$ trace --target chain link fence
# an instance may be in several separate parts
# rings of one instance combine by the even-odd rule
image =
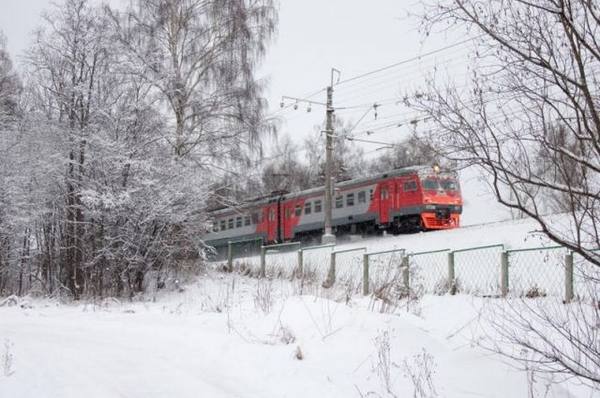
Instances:
[[[600,268],[586,259],[582,256],[577,254],[573,256],[573,286],[575,298],[582,300],[591,300],[600,303]],[[600,249],[589,253],[600,261]]]
[[[366,247],[355,248],[337,251],[333,251],[331,260],[333,263],[330,267],[329,281],[327,279],[327,286],[331,286],[335,283],[336,286],[343,288],[348,296],[360,293],[362,291],[363,265],[363,256],[366,251]]]
[[[500,244],[496,245],[492,245],[469,248],[453,251],[454,263],[455,283],[457,291],[459,292],[482,296],[492,296],[501,294],[501,254],[504,250],[504,245]]]
[[[549,296],[563,296],[565,291],[565,256],[568,252],[565,248],[558,246],[550,247],[513,250],[507,250],[509,269],[508,275],[509,285],[509,291],[511,296],[520,297],[527,297],[531,298]]]
[[[303,278],[308,281],[322,282],[326,280],[330,268],[331,254],[335,247],[335,245],[331,244],[329,245],[323,245],[306,247],[299,250],[298,257],[298,262],[303,274]]]
[[[410,288],[419,292],[437,294],[437,295],[446,294],[450,289],[450,280],[448,268],[448,259],[449,249],[412,253],[407,254],[410,279]]]
[[[502,244],[474,247],[452,251],[448,249],[406,254],[405,249],[395,248],[390,250],[367,253],[365,247],[335,250],[335,245],[316,246],[301,248],[298,242],[260,247],[260,256],[250,256],[249,248],[257,244],[255,240],[230,244],[230,255],[226,265],[259,277],[276,278],[290,278],[297,277],[325,288],[336,287],[345,290],[347,297],[359,293],[368,294],[372,293],[377,297],[401,297],[408,294],[449,294],[461,293],[494,297],[507,295],[532,298],[548,296],[561,297],[567,302],[573,299],[590,300],[600,300],[600,268],[580,256],[570,254],[565,248],[560,246],[506,250]],[[593,255],[600,256],[600,251],[595,251]]]
[[[260,254],[261,248],[263,245],[263,238],[254,238],[250,239],[247,239],[235,241],[229,241],[227,245],[224,257],[227,261],[228,269],[232,269],[234,259],[242,260],[257,256]]]
[[[392,290],[397,290],[402,289],[403,284],[403,271],[404,265],[405,249],[394,249],[384,251],[365,253],[363,256],[363,291],[365,294],[371,291],[380,296],[394,296],[402,294],[401,292],[392,292]]]

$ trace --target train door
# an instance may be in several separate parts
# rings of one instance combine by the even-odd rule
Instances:
[[[416,177],[410,177],[399,181],[399,185],[401,193],[400,195],[400,199],[398,203],[398,207],[402,209],[403,208],[405,209],[420,205],[421,203],[421,195],[418,186]]]
[[[390,222],[390,211],[393,205],[394,189],[394,183],[387,181],[380,184],[379,195],[379,213],[380,223],[382,224]]]
[[[267,218],[268,234],[268,240],[272,242],[278,240],[278,225],[277,218],[278,214],[277,208],[279,204],[275,203],[268,206],[266,217]]]

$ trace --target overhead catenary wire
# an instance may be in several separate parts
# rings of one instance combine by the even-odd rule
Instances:
[[[387,71],[402,65],[407,65],[413,62],[418,61],[450,49],[456,48],[474,40],[479,36],[465,40],[434,50],[428,52],[412,58],[407,59],[385,67],[381,68],[347,79],[335,83],[334,86],[338,89],[342,86],[352,82],[356,85],[360,79],[365,79],[369,77],[380,79],[387,76],[374,76],[380,73]],[[322,92],[326,91],[326,87],[298,98],[285,106],[280,110],[273,112],[269,117],[277,118],[281,118],[289,114],[290,108],[296,110],[298,102],[306,102],[311,103],[310,98]],[[384,105],[381,101],[374,101],[367,104],[353,105],[339,105],[335,107],[336,111],[340,112],[356,110],[367,110],[375,104]],[[396,71],[391,74],[400,73],[400,71]],[[391,103],[398,102],[391,99]],[[385,84],[385,82],[380,82],[377,84]],[[357,97],[354,94],[352,98]],[[372,87],[370,92],[373,92]],[[301,116],[296,116],[295,119]],[[288,121],[292,119],[287,118]],[[346,87],[352,86],[352,84]]]
[[[412,58],[407,59],[369,72],[340,81],[334,84],[337,90],[341,85],[383,72],[402,65],[406,65],[423,59],[435,54],[440,53],[467,43],[476,39],[482,35],[467,39],[456,43],[421,54]],[[269,116],[274,116],[283,110],[288,110],[298,103],[303,101],[310,102],[309,99],[322,92],[326,91],[326,88],[322,88],[314,92],[297,98],[298,101],[294,101],[285,106],[280,110],[275,111]],[[350,105],[348,106],[337,106],[336,110],[354,109],[365,108],[362,106],[358,106]],[[342,101],[338,101],[339,104]]]
[[[458,42],[417,56],[340,81],[334,84],[336,91],[344,92],[344,89],[348,87],[353,88],[361,84],[374,80],[380,85],[385,84],[390,78],[402,73],[402,71],[393,71],[401,65],[408,65],[416,61],[420,61],[427,57],[458,47],[473,41],[484,35],[478,35]],[[376,121],[364,121],[364,114],[360,116],[358,122],[354,124],[353,129],[362,123],[368,124],[370,128],[353,135],[368,134],[377,131],[386,131],[407,123],[416,124],[424,121],[428,118],[417,112],[414,117],[408,112],[383,117]],[[401,98],[390,98],[383,101],[364,101],[358,105],[346,104],[347,101],[341,101],[337,100],[336,103],[343,106],[336,106],[336,111],[345,114],[351,114],[355,111],[365,110],[367,115],[370,108],[376,103],[380,106],[398,104],[401,102]],[[357,91],[362,95],[352,95],[352,99],[358,99],[355,97],[364,97],[365,91],[362,89]],[[408,117],[398,120],[394,120],[395,115],[400,116],[407,115]],[[445,62],[446,65],[452,64],[457,58],[455,58]],[[367,89],[369,93],[375,91],[371,84]],[[295,103],[290,103],[286,108],[292,108]],[[326,89],[319,89],[313,96],[323,91]],[[485,102],[488,102],[502,99],[492,99]],[[402,77],[407,77],[405,72]],[[352,89],[351,92],[357,92]]]
[[[509,111],[498,110],[498,111],[492,113],[488,113],[486,120],[486,123],[491,126],[498,122],[505,122],[509,120],[513,120],[519,116],[524,116],[526,111],[536,110],[535,106],[517,109],[513,109]],[[383,145],[389,145],[394,146],[399,145],[393,143],[380,141],[357,138],[357,134],[353,136],[344,137],[346,140]],[[428,129],[429,133],[441,133],[445,131],[444,127],[440,127],[433,129]],[[385,129],[389,131],[396,128],[392,126],[390,126]],[[372,134],[376,134],[376,132],[372,132]]]
[[[483,34],[477,36],[463,40],[453,44],[440,48],[436,49],[414,57],[383,67],[358,75],[337,82],[334,86],[339,86],[369,76],[403,65],[420,60],[421,59],[459,46],[475,40],[484,36]]]
[[[408,73],[403,70],[396,71],[392,74],[383,76],[376,76],[376,79],[367,79],[359,82],[351,87],[336,88],[337,97],[337,104],[343,104],[357,97],[363,97],[380,91],[388,87],[404,86],[403,82],[409,81],[410,82],[417,81],[417,77],[424,79],[430,78],[436,73],[443,71],[447,74],[453,71],[453,76],[456,76],[458,71],[464,70],[464,64],[458,62],[450,64],[446,62],[440,64],[418,65],[412,73]]]
[[[379,119],[382,123],[376,125],[377,121],[366,122],[367,126],[363,131],[355,133],[354,136],[358,136],[366,134],[374,134],[379,130],[389,130],[393,128],[400,127],[409,124],[415,125],[428,119],[430,119],[430,116],[423,116],[422,113],[413,113],[412,116],[396,120],[390,123],[389,120],[394,118],[391,116]],[[486,93],[491,97],[481,101],[481,105],[485,105],[493,103],[497,101],[501,101],[504,103],[515,100],[521,97],[521,94],[515,94],[505,97],[497,97],[506,94],[504,91],[498,92],[491,91]],[[471,105],[476,105],[480,99],[474,99],[463,103],[464,106]],[[406,113],[400,113],[397,115],[410,115],[411,111]],[[466,86],[462,86],[461,88],[466,88]]]

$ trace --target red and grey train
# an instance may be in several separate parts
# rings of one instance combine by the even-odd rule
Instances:
[[[439,170],[437,166],[419,166],[399,169],[383,174],[336,183],[332,206],[332,224],[335,235],[347,233],[367,233],[379,230],[387,230],[394,233],[422,230],[449,229],[459,227],[463,204],[457,175],[453,172]],[[265,244],[308,239],[320,236],[324,228],[324,187],[319,187],[294,193],[281,192],[249,202],[240,207],[215,210],[211,212],[212,227],[205,237],[205,242],[214,247],[225,246],[227,242],[262,238]]]

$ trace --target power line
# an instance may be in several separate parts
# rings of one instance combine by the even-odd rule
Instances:
[[[342,137],[349,141],[353,141],[365,143],[375,144],[393,147],[398,146],[400,146],[397,144],[379,141],[371,140],[356,138],[348,136],[344,136]]]
[[[423,58],[454,48],[472,41],[484,36],[483,34],[475,37],[464,40],[420,55],[383,67],[340,81],[334,85],[338,86],[353,81],[388,70],[408,63],[417,61]]]
[[[408,64],[447,50],[458,47],[475,39],[480,36],[461,41],[420,55],[394,64],[344,80],[334,84],[335,87],[345,84],[395,68],[399,66]],[[309,100],[314,96],[325,91],[327,88],[322,88],[314,92],[301,97],[287,98],[282,96],[282,110],[273,112],[269,117],[285,117],[289,112],[290,108],[297,109],[299,102],[305,102],[309,104],[309,110],[311,104],[321,105],[321,103]],[[380,101],[374,101],[366,104],[335,107],[335,111],[344,111],[358,109],[370,109],[374,104],[383,105]],[[292,99],[291,103],[284,105],[283,99]],[[352,93],[361,92],[355,88],[351,91]],[[385,81],[379,81],[377,85],[385,84]],[[373,87],[370,87],[370,92],[374,92]],[[372,77],[380,80],[382,76],[377,77]],[[400,72],[393,72],[392,74]]]
[[[406,70],[402,69],[381,75],[372,76],[361,80],[356,81],[345,86],[338,88],[337,91],[344,100],[339,101],[344,102],[346,98],[354,95],[358,92],[364,92],[366,89],[372,91],[373,88],[403,80],[413,81],[415,76],[421,76],[428,72],[440,70],[457,69],[465,64],[458,61],[464,61],[464,57],[457,57],[450,60],[446,60],[440,63],[423,64],[423,63],[416,64]]]

